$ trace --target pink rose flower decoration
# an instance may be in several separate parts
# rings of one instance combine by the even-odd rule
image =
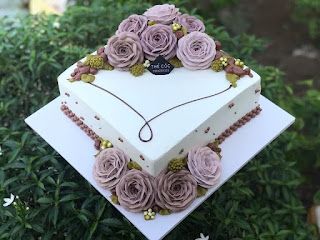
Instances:
[[[201,147],[199,148],[195,148],[189,151],[187,164],[190,172],[195,178],[198,184],[199,185],[205,188],[209,188],[215,185],[218,181],[221,175],[221,162],[219,156],[213,151],[208,147]]]
[[[176,5],[164,4],[162,5],[156,5],[148,9],[143,15],[147,17],[149,21],[155,21],[156,23],[167,24],[167,25],[172,24],[174,20],[180,13],[179,14],[179,9],[174,6]]]
[[[204,32],[205,30],[205,26],[202,21],[198,19],[194,16],[191,16],[187,14],[181,14],[183,15],[178,15],[176,19],[175,18],[175,22],[179,23],[181,25],[186,28],[189,33],[192,32],[196,31],[200,32]]]
[[[156,59],[160,54],[167,60],[168,60],[176,55],[177,43],[177,37],[173,32],[170,26],[165,25],[161,24],[157,24],[152,26],[147,27],[145,31],[141,35],[141,42],[144,53],[146,58],[152,61]]]
[[[116,188],[116,194],[118,198],[119,203],[127,210],[133,212],[140,212],[146,210],[150,208],[154,205],[155,196],[154,195],[155,191],[154,184],[154,179],[152,176],[145,172],[134,169],[132,169],[125,174],[121,179]]]
[[[117,34],[121,33],[122,32],[131,32],[137,34],[139,37],[141,34],[145,29],[148,25],[148,22],[147,17],[141,15],[137,15],[136,14],[129,16],[129,17],[121,22],[116,33]]]
[[[177,57],[181,60],[183,66],[191,70],[198,70],[205,69],[209,68],[216,55],[216,46],[214,41],[211,37],[204,33],[200,32],[192,32],[187,35],[181,38],[178,43]]]
[[[194,177],[186,170],[184,169],[177,172],[167,171],[169,172],[163,171],[156,177],[156,204],[160,207],[175,212],[181,211],[187,208],[194,200],[197,196],[197,183]]]
[[[132,66],[138,63],[142,63],[144,60],[144,55],[142,50],[142,46],[141,46],[139,37],[135,34],[130,32],[123,32],[113,36],[109,39],[105,50],[109,63],[116,68],[122,70],[128,70]]]
[[[93,169],[93,174],[94,178],[99,185],[104,188],[111,191],[115,189],[116,186],[120,180],[122,176],[124,176],[127,171],[127,165],[130,159],[123,151],[117,148],[108,148],[101,151],[97,157]]]

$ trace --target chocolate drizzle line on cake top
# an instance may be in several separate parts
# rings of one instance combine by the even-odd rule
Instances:
[[[99,86],[91,82],[87,84],[89,84],[105,92],[106,92],[120,101],[128,107],[133,111],[141,118],[145,121],[144,125],[140,128],[138,136],[141,142],[150,142],[153,138],[153,131],[150,125],[150,122],[170,111],[188,104],[192,103],[206,99],[219,95],[227,91],[232,88],[232,85],[229,85],[229,87],[219,92],[204,97],[198,98],[179,104],[168,109],[160,113],[148,120],[137,110],[132,106],[124,100],[115,94],[110,91]],[[146,126],[149,129],[150,133],[150,137],[147,139],[143,139],[141,135],[143,130]]]

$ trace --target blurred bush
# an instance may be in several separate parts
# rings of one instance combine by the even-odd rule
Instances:
[[[30,209],[0,206],[0,239],[97,239],[144,239],[142,235],[124,218],[69,165],[38,136],[25,125],[23,119],[58,95],[56,76],[70,65],[105,43],[109,36],[113,34],[121,20],[132,13],[141,13],[151,4],[141,0],[120,1],[101,0],[90,3],[92,7],[76,6],[71,8],[61,17],[40,15],[19,19],[0,19],[0,116],[0,143],[1,147],[0,162],[0,199],[7,197],[12,193],[20,196],[21,205]],[[237,57],[241,57],[262,76],[263,94],[296,116],[296,124],[270,145],[175,229],[166,239],[195,239],[201,231],[210,235],[210,239],[312,239],[314,228],[306,224],[306,211],[294,192],[303,180],[297,169],[297,161],[309,167],[319,163],[320,133],[320,92],[313,89],[310,82],[306,83],[310,88],[302,98],[294,96],[291,88],[283,80],[283,73],[276,68],[258,65],[252,57],[252,53],[263,50],[264,41],[249,35],[230,36],[223,27],[214,25],[214,19],[206,20],[207,32],[223,43],[224,49]]]
[[[299,21],[307,25],[309,32],[311,38],[316,39],[320,39],[320,1],[318,0],[295,0],[295,5],[294,18]]]

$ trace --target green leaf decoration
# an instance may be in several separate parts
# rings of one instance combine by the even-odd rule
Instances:
[[[118,197],[116,195],[112,194],[111,199],[112,203],[117,204],[119,204]]]
[[[226,73],[226,77],[229,82],[230,82],[233,87],[236,87],[237,85],[237,80],[241,79],[240,78],[238,75],[230,73]]]
[[[171,213],[171,211],[167,209],[161,209],[159,212],[159,214],[165,216],[166,215],[170,215]]]
[[[141,166],[136,162],[134,161],[129,161],[128,166],[129,169],[132,170],[130,169],[142,170]]]
[[[81,77],[81,81],[88,83],[93,82],[95,80],[95,76],[91,74],[82,74]]]
[[[169,63],[175,67],[175,68],[179,68],[183,67],[183,65],[181,61],[176,57],[175,57],[171,59],[170,58]]]
[[[113,69],[115,68],[108,63],[104,63],[103,69],[109,71],[115,70]]]
[[[207,192],[209,190],[198,185],[197,188],[197,197],[201,197],[204,196]]]

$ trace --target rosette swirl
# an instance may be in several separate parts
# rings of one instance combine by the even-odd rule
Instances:
[[[221,162],[219,156],[213,151],[208,147],[200,147],[198,148],[194,148],[189,151],[187,164],[190,172],[195,178],[198,184],[199,185],[205,188],[209,188],[215,185],[218,181],[221,175]]]
[[[127,70],[132,66],[138,63],[142,63],[144,59],[144,55],[142,49],[139,37],[135,34],[130,32],[123,32],[113,36],[109,39],[106,47],[105,52],[108,58],[109,64],[118,69],[123,70]]]
[[[131,32],[136,34],[139,36],[140,36],[147,26],[148,21],[146,16],[140,15],[132,14],[134,15],[131,15],[126,19],[121,22],[116,33],[117,34],[121,33],[122,32]]]
[[[155,197],[154,195],[155,191],[154,184],[154,178],[147,173],[136,169],[132,169],[125,174],[121,179],[116,188],[116,194],[118,198],[119,204],[129,211],[134,212],[139,212],[151,208],[154,204]]]
[[[121,150],[117,148],[109,148],[102,150],[96,158],[93,169],[93,174],[94,178],[99,185],[104,188],[111,191],[115,189],[116,186],[120,180],[122,176],[124,176],[127,171],[127,165],[129,161],[129,157]]]
[[[161,24],[157,24],[152,26],[147,27],[145,31],[141,35],[141,42],[144,53],[146,58],[152,61],[156,59],[160,54],[167,60],[168,60],[176,55],[177,41],[177,37],[173,32],[170,26],[165,25]]]
[[[156,188],[157,190],[155,200],[156,198],[156,204],[160,207],[175,212],[181,211],[187,208],[194,200],[197,196],[197,183],[194,177],[186,170],[184,169],[177,172],[167,171],[169,172],[163,171],[156,177]]]
[[[181,60],[183,66],[191,70],[198,70],[205,69],[209,68],[216,55],[216,46],[214,41],[211,37],[204,33],[200,32],[192,32],[187,35],[181,38],[178,43],[177,57]]]
[[[200,32],[204,32],[205,30],[205,26],[203,22],[194,16],[193,16],[186,14],[181,14],[180,16],[179,14],[175,20],[175,21],[187,29],[188,33],[196,31]]]
[[[157,23],[166,24],[168,25],[173,23],[174,19],[180,14],[179,11],[179,9],[175,7],[175,5],[168,4],[164,4],[162,5],[156,5],[148,9],[143,15],[147,17],[149,19],[147,20],[153,21]]]

